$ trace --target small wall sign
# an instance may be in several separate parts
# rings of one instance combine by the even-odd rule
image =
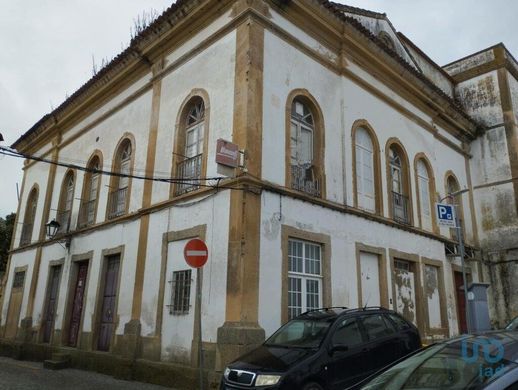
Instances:
[[[238,145],[224,140],[222,139],[218,139],[217,142],[216,159],[216,163],[226,166],[234,168],[238,167],[239,163],[239,150]]]

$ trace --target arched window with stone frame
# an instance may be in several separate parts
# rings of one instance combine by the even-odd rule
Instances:
[[[461,225],[463,234],[465,235],[464,216],[462,200],[462,195],[457,193],[461,190],[459,182],[455,175],[450,171],[446,175],[446,181],[445,179],[446,189],[446,201],[452,205],[456,205],[455,210],[458,219]],[[455,228],[450,228],[450,236],[453,240],[458,241],[458,230]],[[455,194],[452,196],[448,195]]]
[[[391,218],[400,223],[405,224],[412,224],[412,213],[409,167],[407,155],[403,147],[397,139],[392,139],[387,142],[386,150],[387,156],[387,175],[389,206],[389,214]]]
[[[70,224],[73,204],[74,196],[75,180],[75,176],[74,171],[70,170],[65,174],[62,184],[56,217],[56,220],[60,225],[58,233],[67,233],[70,229]]]
[[[422,153],[415,157],[415,172],[417,191],[417,203],[420,227],[425,230],[432,231],[437,231],[434,210],[434,204],[436,200],[434,178],[432,169],[426,157]]]
[[[78,227],[82,228],[91,225],[95,223],[99,194],[101,178],[101,171],[102,169],[100,157],[96,153],[89,161],[87,165],[87,170],[84,177],[83,190],[82,194],[80,212],[79,216]]]
[[[324,179],[324,135],[322,114],[314,98],[304,90],[293,91],[288,99],[287,112],[287,179],[288,187],[315,197],[324,197],[325,184]]]
[[[110,193],[108,197],[108,206],[107,215],[108,219],[119,217],[127,213],[129,205],[131,179],[130,177],[132,170],[134,150],[132,142],[129,138],[124,138],[119,144],[115,156],[112,169],[117,175],[112,176],[110,184]]]
[[[366,211],[373,213],[382,214],[380,164],[379,145],[374,131],[365,120],[358,120],[353,124],[352,133],[353,146],[352,150],[353,158],[353,188],[354,206]]]
[[[32,240],[32,236],[34,228],[38,199],[38,188],[34,187],[29,194],[26,205],[21,235],[20,242],[19,246],[30,244]]]
[[[173,157],[173,177],[177,179],[173,187],[173,196],[178,196],[199,189],[203,182],[206,170],[206,165],[208,121],[208,109],[205,96],[197,95],[193,93],[189,97],[187,101],[182,107],[177,124]]]

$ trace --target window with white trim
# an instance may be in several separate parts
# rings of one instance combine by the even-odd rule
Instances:
[[[363,128],[357,128],[355,135],[356,177],[358,207],[368,211],[375,212],[376,210],[375,198],[374,171],[374,151],[371,137],[367,131]]]
[[[322,307],[322,248],[320,244],[294,239],[288,239],[288,319],[291,319],[306,311]]]

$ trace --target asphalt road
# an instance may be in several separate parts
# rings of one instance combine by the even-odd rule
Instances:
[[[169,388],[160,386],[137,382],[118,380],[106,375],[100,374],[94,372],[72,369],[56,370],[58,371],[44,369],[42,363],[15,360],[10,358],[0,357],[0,390],[46,390],[63,389],[84,390],[88,389],[131,390],[164,390]]]

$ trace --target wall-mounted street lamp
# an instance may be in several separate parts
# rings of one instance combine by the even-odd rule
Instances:
[[[45,225],[46,227],[46,234],[50,239],[54,239],[56,236],[61,226],[60,223],[54,219]],[[59,244],[63,246],[62,242],[66,243],[64,248],[68,250],[70,247],[71,239],[70,237],[66,237],[63,241],[58,241]]]

